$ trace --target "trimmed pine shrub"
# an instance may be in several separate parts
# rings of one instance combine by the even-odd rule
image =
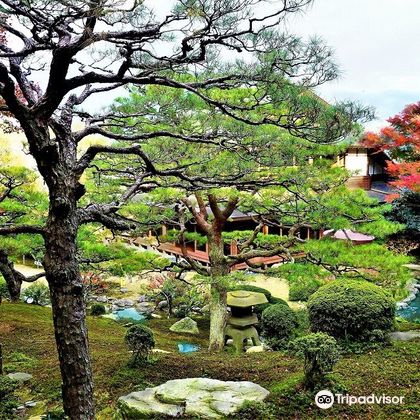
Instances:
[[[90,312],[92,316],[100,316],[105,314],[106,313],[106,309],[104,305],[99,303],[95,303],[94,305],[93,303],[90,309]]]
[[[293,334],[294,330],[297,326],[296,318],[294,312],[287,306],[281,303],[271,305],[262,312],[261,322],[262,334],[265,338],[268,344],[275,350],[279,349],[284,347]]]
[[[289,346],[289,350],[292,354],[296,355],[304,360],[304,375],[305,373],[304,385],[307,389],[314,390],[315,388],[324,386],[327,382],[327,375],[331,373],[334,366],[340,358],[339,348],[335,339],[327,334],[323,333],[313,333],[298,338],[292,341]]]
[[[154,334],[151,329],[142,324],[137,324],[130,327],[127,331],[125,337],[125,341],[133,354],[130,364],[133,367],[141,365],[147,362],[151,351],[155,346]]]
[[[27,301],[29,298],[32,299],[32,303],[37,305],[44,306],[50,303],[50,294],[48,286],[41,283],[37,282],[32,284],[22,291],[22,296],[24,301]]]
[[[307,301],[313,293],[315,293],[324,283],[320,281],[315,279],[301,279],[290,284],[289,297],[290,301]]]
[[[384,289],[367,281],[349,280],[337,280],[322,287],[310,297],[308,303],[309,319],[312,332],[324,332],[336,338],[353,341],[368,341],[374,331],[382,331],[387,332],[393,328],[395,313],[395,301]]]

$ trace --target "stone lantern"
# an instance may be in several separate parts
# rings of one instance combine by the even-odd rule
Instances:
[[[252,306],[268,302],[266,296],[262,293],[240,290],[227,292],[227,304],[231,309],[231,315],[229,316],[225,330],[225,343],[228,338],[232,338],[236,352],[239,353],[243,351],[244,343],[246,340],[251,339],[254,346],[261,345],[257,331],[255,327],[258,323],[257,315],[252,312]]]

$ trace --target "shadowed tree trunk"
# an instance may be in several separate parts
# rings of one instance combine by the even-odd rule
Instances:
[[[62,387],[64,410],[70,419],[94,419],[93,385],[88,343],[88,334],[86,324],[86,313],[83,290],[83,283],[78,264],[76,252],[76,241],[78,226],[77,205],[78,183],[76,177],[68,171],[67,162],[60,162],[55,168],[51,165],[45,169],[47,173],[48,184],[54,184],[54,189],[50,188],[50,207],[44,235],[45,241],[45,249],[44,266],[50,290],[55,336],[59,357],[62,380]],[[75,156],[70,153],[67,160],[70,161]]]
[[[209,252],[211,281],[210,298],[210,328],[209,351],[214,352],[219,352],[223,350],[224,346],[224,333],[227,317],[227,307],[226,303],[227,291],[223,277],[228,275],[230,270],[224,255],[224,244],[221,236],[221,232],[218,231],[213,234],[209,235]]]
[[[33,276],[26,277],[21,273],[15,269],[12,261],[10,261],[6,253],[2,250],[0,250],[0,272],[3,276],[6,282],[11,301],[11,302],[16,303],[20,301],[21,288],[23,282],[33,282],[45,275],[45,273],[40,273]]]

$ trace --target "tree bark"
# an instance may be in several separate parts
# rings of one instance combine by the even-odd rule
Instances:
[[[210,318],[210,326],[209,349],[210,352],[219,352],[223,351],[225,342],[224,329],[225,331],[227,316],[226,296],[227,292],[225,289],[217,287],[216,285],[211,285]]]
[[[210,291],[211,295],[210,308],[210,327],[209,352],[221,352],[224,348],[224,334],[227,318],[227,291],[223,277],[229,275],[229,268],[224,255],[224,246],[220,231],[214,232],[208,237],[209,241],[209,252],[211,280],[211,286]]]
[[[47,280],[49,284],[56,342],[59,358],[62,381],[62,390],[64,411],[71,420],[85,420],[94,418],[93,384],[88,342],[88,335],[86,323],[86,309],[83,290],[83,284],[76,256],[76,239],[78,227],[76,190],[77,186],[73,178],[64,176],[57,179],[54,189],[50,189],[50,208],[45,230],[45,249],[44,266]]]
[[[4,251],[0,250],[0,272],[3,276],[7,285],[8,291],[10,296],[11,302],[15,303],[19,302],[20,298],[21,289],[22,283],[25,278],[22,274],[16,271],[13,267],[13,263],[9,260],[7,255]]]

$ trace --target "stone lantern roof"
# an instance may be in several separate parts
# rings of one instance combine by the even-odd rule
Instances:
[[[227,305],[233,307],[237,307],[244,308],[249,307],[260,304],[267,303],[268,301],[266,297],[263,293],[241,290],[234,290],[236,291],[231,291],[227,293]]]

